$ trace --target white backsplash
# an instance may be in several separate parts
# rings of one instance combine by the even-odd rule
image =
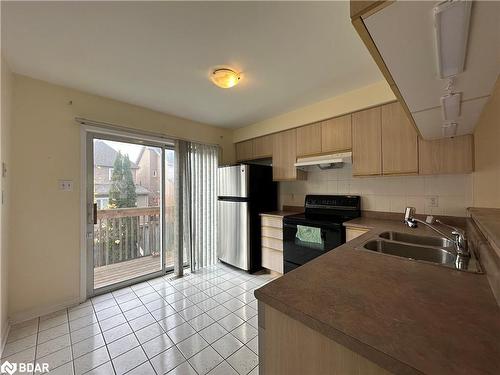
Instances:
[[[352,177],[352,166],[348,165],[341,169],[320,170],[317,166],[308,167],[308,180],[302,181],[280,182],[279,187],[281,205],[303,206],[305,194],[347,194],[360,195],[362,199],[362,210],[393,212],[403,212],[406,206],[411,206],[416,208],[417,213],[428,214],[458,216],[466,216],[466,208],[472,206],[473,193],[472,188],[472,174],[450,175],[417,176],[375,177]],[[429,207],[430,197],[438,197],[438,207]]]

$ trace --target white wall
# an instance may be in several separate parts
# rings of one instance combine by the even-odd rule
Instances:
[[[350,113],[371,107],[387,103],[397,99],[385,79],[367,86],[362,87],[310,105],[252,124],[234,130],[234,142],[239,142],[244,140],[277,132]]]
[[[1,177],[1,191],[3,195],[3,200],[0,204],[0,354],[3,348],[3,345],[6,339],[8,328],[8,289],[7,285],[8,281],[8,236],[9,234],[8,219],[10,196],[9,182],[10,174],[8,173],[5,177]],[[0,82],[1,90],[1,103],[0,150],[1,160],[10,168],[9,150],[10,152],[10,138],[12,122],[11,110],[12,100],[12,74],[8,67],[3,59],[1,59],[1,78]]]
[[[210,143],[219,143],[223,150],[223,162],[230,162],[234,154],[231,130],[210,126],[106,98],[97,96],[30,78],[13,74],[13,101],[12,114],[13,118],[10,175],[12,189],[11,202],[9,252],[9,295],[8,304],[9,318],[13,321],[26,319],[77,302],[80,298],[80,228],[81,213],[80,196],[81,172],[81,140],[80,127],[74,120],[76,116],[123,125],[127,127]],[[58,187],[58,179],[74,180],[74,190],[70,192],[60,191]]]
[[[341,169],[321,170],[316,167],[308,167],[308,179],[304,181],[280,182],[280,199],[282,205],[303,206],[305,194],[353,194],[362,196],[362,210],[393,212],[402,213],[407,205],[416,207],[417,213],[428,214],[459,216],[466,216],[466,208],[472,205],[473,194],[472,189],[472,174],[458,175],[412,176],[384,177],[352,177],[351,164]],[[428,206],[428,200],[430,196],[438,196],[439,207],[433,208]]]

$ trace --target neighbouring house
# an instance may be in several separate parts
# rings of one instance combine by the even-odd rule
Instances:
[[[156,206],[160,205],[161,187],[161,175],[162,165],[160,148],[146,146],[141,149],[135,164],[138,167],[135,171],[135,180],[137,185],[146,189],[149,191],[148,201],[150,206]],[[165,150],[165,190],[164,192],[165,206],[167,210],[173,210],[174,202],[174,188],[175,184],[174,169],[174,150]]]
[[[136,166],[135,173],[135,178],[134,180],[138,186],[143,188],[149,191],[148,200],[148,206],[160,206],[161,186],[161,148],[145,146],[141,150],[134,165]]]
[[[109,199],[109,193],[111,186],[111,181],[113,173],[113,168],[118,152],[112,147],[104,141],[100,140],[96,140],[94,143],[94,188],[95,202],[97,203],[98,209],[105,209],[108,207]],[[137,199],[137,207],[146,207],[150,206],[149,200],[150,192],[147,188],[137,183],[138,170],[140,169],[138,165],[131,160],[131,167],[134,183],[136,187]]]

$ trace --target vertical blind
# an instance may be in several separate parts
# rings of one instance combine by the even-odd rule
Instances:
[[[217,172],[219,148],[215,146],[195,143],[191,143],[189,150],[190,168],[191,176],[190,180],[191,184],[191,254],[190,264],[193,271],[216,263],[217,257],[217,216],[216,212],[217,208],[216,202],[217,196]]]
[[[217,185],[217,173],[219,149],[217,146],[194,143],[180,140],[176,142],[176,197],[178,210],[177,215],[177,228],[176,235],[177,241],[174,270],[177,275],[182,275],[183,265],[188,255],[191,269],[193,271],[217,263],[217,216],[216,211]]]

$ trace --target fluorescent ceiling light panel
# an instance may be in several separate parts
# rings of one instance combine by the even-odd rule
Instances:
[[[442,125],[442,133],[443,137],[452,137],[456,135],[457,131],[457,123],[447,123]]]
[[[441,97],[442,115],[444,121],[456,121],[460,115],[461,103],[461,93],[452,93]]]
[[[434,9],[434,23],[436,35],[439,77],[444,78],[451,77],[463,72],[465,63],[466,52],[469,29],[470,17],[472,2],[463,0],[452,0],[445,1],[437,5]]]

